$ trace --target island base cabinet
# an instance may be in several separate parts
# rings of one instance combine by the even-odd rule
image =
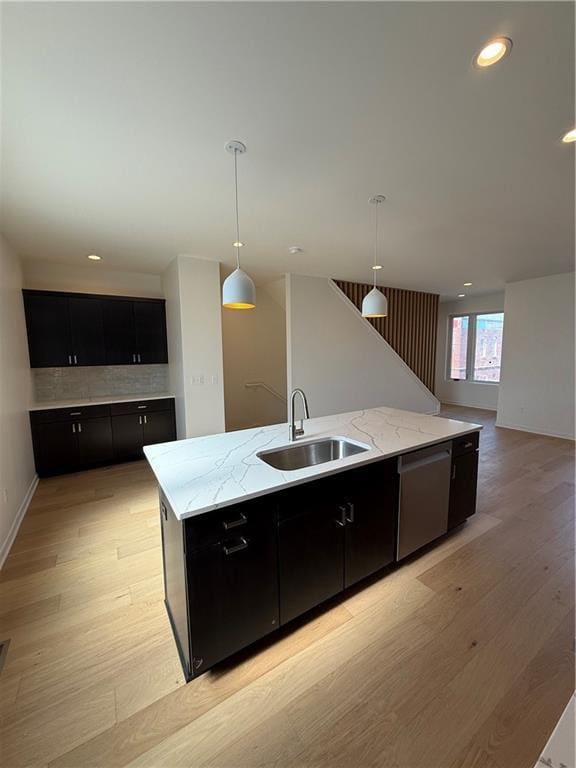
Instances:
[[[476,510],[477,480],[478,474],[478,453],[475,449],[453,458],[452,463],[448,525],[449,530],[465,522],[467,518],[474,514]]]
[[[286,495],[280,508],[279,539],[280,620],[283,625],[341,591],[344,587],[344,544],[345,508],[339,506],[330,498],[323,498],[319,484],[312,484]]]
[[[276,530],[275,511],[268,501],[259,501],[243,503],[240,520],[247,519],[246,527],[224,529],[218,540],[187,552],[188,582],[188,599],[190,608],[191,676],[200,674],[222,660],[263,637],[279,626]],[[189,531],[188,542],[193,538]]]

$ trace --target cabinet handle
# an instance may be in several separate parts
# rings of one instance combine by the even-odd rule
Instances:
[[[141,363],[141,355],[139,352],[137,356],[138,360],[138,363]]]
[[[467,442],[466,444],[465,442],[464,448],[470,448],[474,445],[473,444],[472,442]]]
[[[78,423],[78,432],[81,433],[82,431],[82,427],[81,423]]]
[[[75,433],[76,433],[76,426],[73,422],[72,424],[72,432]]]
[[[145,414],[143,417],[144,420],[144,424],[147,424],[147,417]]]
[[[76,412],[70,412],[69,415],[72,416],[77,416],[82,415],[82,412],[80,411]]]
[[[74,364],[77,365],[78,363],[77,359],[77,355],[72,356],[74,357]]]
[[[143,422],[142,421],[142,416],[139,416],[139,423],[141,426]]]
[[[248,541],[244,537],[240,537],[240,542],[236,545],[229,547],[225,545],[223,547],[223,551],[226,556],[230,555],[245,549],[248,547]]]
[[[347,511],[345,506],[339,506],[339,508],[341,515],[340,519],[336,519],[335,522],[339,527],[344,527],[346,524],[346,511]]]
[[[132,362],[135,363],[136,361],[136,356],[133,352],[132,357]]]
[[[68,361],[69,365],[72,365],[72,356],[70,355],[68,355]]]
[[[247,523],[247,519],[245,515],[241,513],[239,518],[235,520],[229,521],[223,521],[223,526],[225,530],[232,529],[243,525]]]
[[[351,524],[354,523],[355,517],[355,511],[354,504],[350,502],[347,503],[347,504],[349,512],[348,516],[346,518],[346,522]]]
[[[145,405],[140,405],[136,408],[141,409],[145,409],[149,406]]]

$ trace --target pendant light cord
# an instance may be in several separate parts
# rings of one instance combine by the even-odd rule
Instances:
[[[375,206],[375,235],[374,258],[374,268],[377,264],[378,250],[379,222],[379,218],[378,214],[379,202],[377,202]],[[373,287],[376,288],[376,269],[373,269]]]
[[[239,215],[238,192],[238,177],[237,162],[238,150],[234,148],[234,161],[235,183],[235,203],[236,225],[236,243],[240,243],[239,222]],[[238,244],[235,249],[236,251],[236,258],[237,268],[240,268],[240,264],[239,257],[240,246]]]

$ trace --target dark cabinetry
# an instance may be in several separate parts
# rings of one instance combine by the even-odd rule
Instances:
[[[106,352],[107,364],[150,364],[167,362],[167,350],[165,308],[164,301],[116,299],[106,299],[104,311],[104,329]]]
[[[102,300],[97,297],[85,297],[66,294],[55,294],[48,292],[24,291],[24,302],[31,367],[60,367],[76,365],[102,365],[105,361]]]
[[[478,469],[478,432],[453,441],[448,525],[449,530],[461,524],[476,511],[476,504]]]
[[[159,299],[141,299],[25,290],[23,294],[28,335],[29,350],[31,367],[51,367],[157,363],[167,363],[167,342],[166,335],[165,302]]]
[[[241,514],[236,516],[228,510],[213,517],[214,529],[204,539],[194,534],[194,520],[188,521],[186,545],[188,566],[191,645],[193,673],[198,674],[240,649],[252,643],[278,627],[278,612],[277,551],[274,499],[269,497],[244,503]]]
[[[119,461],[142,459],[143,455],[143,446],[176,440],[173,399],[164,399],[154,401],[115,404],[111,406],[113,436],[115,455]]]
[[[163,399],[130,403],[92,406],[64,409],[51,409],[30,412],[36,468],[40,477],[66,473],[105,464],[143,458],[142,445],[176,440],[174,409],[173,399]],[[115,408],[125,409],[123,415],[113,416]],[[148,415],[148,408],[153,412]]]

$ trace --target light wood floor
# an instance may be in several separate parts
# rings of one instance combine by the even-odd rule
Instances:
[[[483,422],[478,514],[458,532],[384,578],[378,579],[233,663],[185,685],[163,604],[156,488],[146,464],[138,463],[41,481],[0,578],[0,639],[11,639],[5,668],[0,677],[0,761],[3,766],[117,766],[253,768],[262,766],[438,768],[532,768],[572,692],[574,671],[573,578],[573,443],[494,427],[491,413],[453,408],[446,412],[464,420]]]

